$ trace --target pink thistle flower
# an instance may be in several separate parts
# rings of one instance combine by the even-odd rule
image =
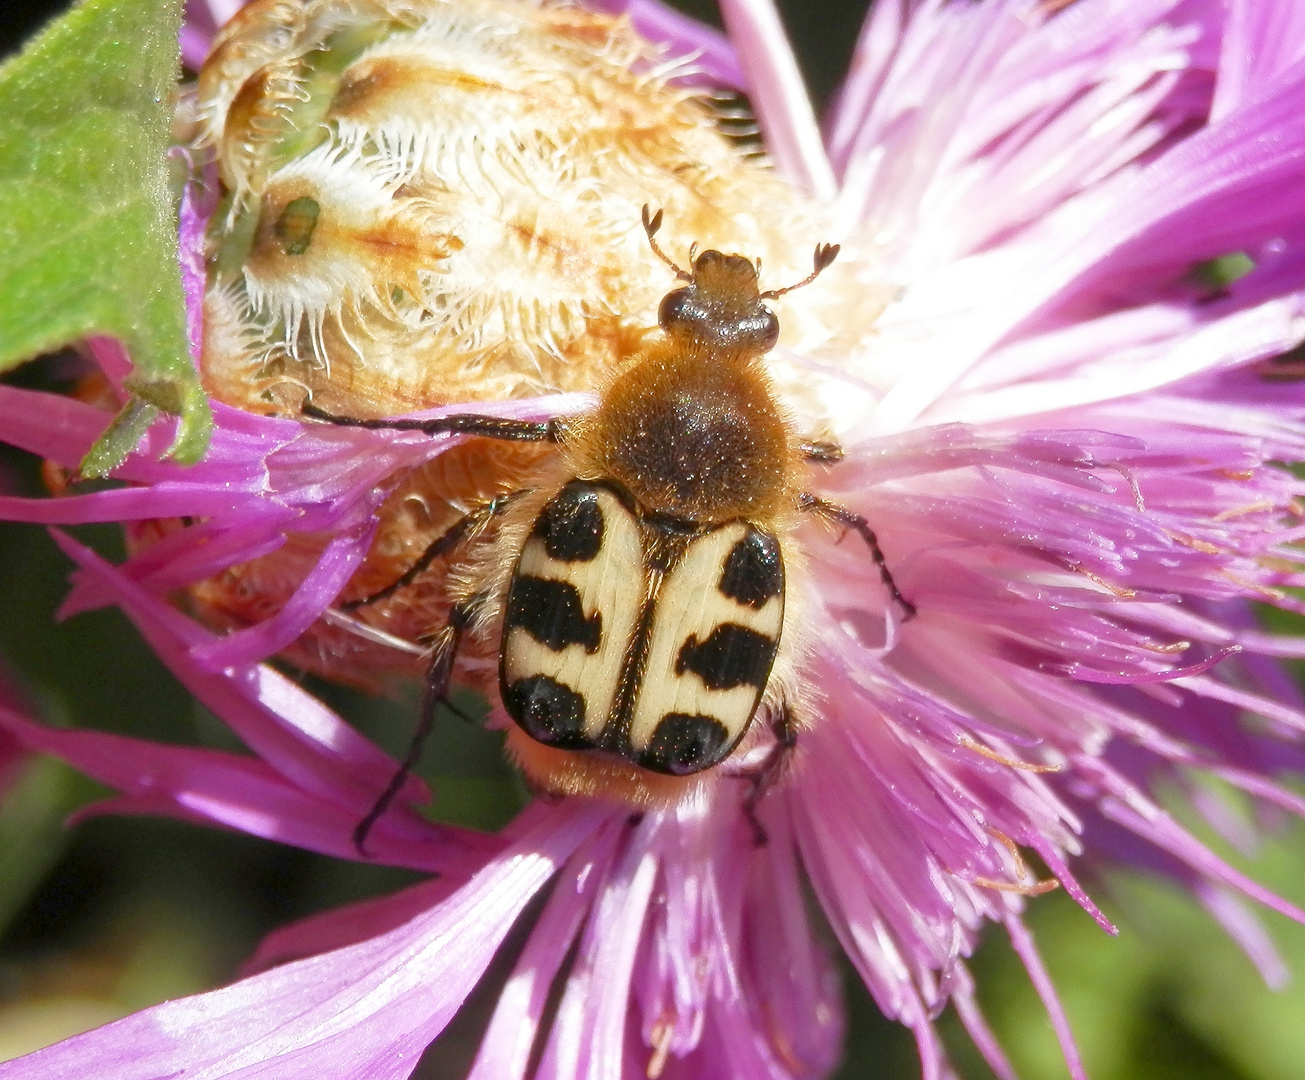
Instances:
[[[737,789],[720,783],[697,802],[638,814],[601,799],[535,803],[498,838],[429,823],[410,808],[424,793],[412,779],[368,842],[376,860],[440,874],[436,881],[289,927],[265,941],[246,978],[222,990],[162,1005],[0,1067],[0,1077],[406,1076],[479,979],[516,918],[553,883],[488,1029],[472,1077],[564,1077],[820,1077],[838,1060],[842,1020],[832,965],[807,924],[803,879],[883,1012],[912,1028],[928,1080],[950,1074],[932,1021],[950,1003],[999,1077],[1013,1073],[980,1015],[965,960],[986,922],[1002,923],[1051,1015],[1073,1076],[1084,1074],[1063,1013],[1022,919],[1028,896],[1044,890],[1019,853],[1027,849],[1109,931],[1070,864],[1136,865],[1181,881],[1234,935],[1272,983],[1283,970],[1245,897],[1304,922],[1304,913],[1231,868],[1160,806],[1154,792],[1176,782],[1215,829],[1235,830],[1189,781],[1203,772],[1244,791],[1255,803],[1305,814],[1305,802],[1276,779],[1301,769],[1305,706],[1275,660],[1305,655],[1305,640],[1258,629],[1249,601],[1298,611],[1301,482],[1279,464],[1305,458],[1301,384],[1284,356],[1304,337],[1301,185],[1305,180],[1305,18],[1289,0],[1009,0],[876,4],[822,137],[771,8],[745,0],[723,5],[737,53],[647,1],[631,6],[636,23],[680,48],[701,44],[703,78],[748,87],[778,170],[867,234],[865,304],[883,308],[868,334],[830,332],[839,349],[777,350],[775,366],[801,384],[848,454],[819,487],[873,522],[899,587],[920,614],[900,624],[864,551],[803,532],[811,567],[806,608],[818,645],[801,674],[820,702],[781,782],[758,809],[769,843],[753,846]],[[0,516],[46,523],[198,519],[113,567],[56,530],[55,539],[78,566],[64,613],[119,604],[186,686],[239,734],[256,757],[166,746],[90,732],[49,730],[0,708],[2,727],[30,748],[57,754],[120,792],[94,811],[164,814],[231,827],[348,859],[351,833],[394,764],[315,700],[263,664],[320,620],[366,555],[389,478],[438,457],[456,438],[334,428],[247,414],[215,402],[216,437],[206,461],[188,469],[158,459],[172,436],[161,424],[117,472],[123,488],[43,502],[0,497]],[[321,558],[275,615],[223,637],[204,629],[166,603],[166,596],[273,549],[298,533],[329,536]],[[0,430],[11,444],[73,468],[104,425],[104,414],[82,402],[0,387]],[[537,419],[587,408],[584,394],[475,404],[476,411]],[[128,367],[112,343],[91,344],[113,381]],[[183,252],[197,252],[200,215],[184,209]],[[187,262],[192,312],[204,282]]]

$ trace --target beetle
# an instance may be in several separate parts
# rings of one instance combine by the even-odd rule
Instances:
[[[558,453],[536,484],[474,508],[439,538],[397,582],[346,607],[370,604],[410,584],[437,559],[465,547],[449,619],[433,636],[420,722],[407,761],[353,836],[359,849],[410,771],[447,691],[463,635],[498,633],[500,699],[515,725],[508,746],[531,782],[548,793],[614,795],[638,806],[671,800],[736,753],[763,706],[775,736],[772,748],[751,772],[745,810],[759,839],[764,839],[754,808],[774,781],[801,725],[790,707],[799,627],[785,569],[793,562],[792,535],[803,515],[816,515],[861,535],[892,600],[908,620],[917,610],[900,592],[866,518],[804,490],[809,468],[842,460],[837,444],[803,439],[779,399],[762,360],[778,341],[779,320],[766,303],[813,282],[838,256],[839,245],[817,245],[810,275],[786,288],[760,291],[758,264],[741,255],[691,248],[688,271],[667,256],[655,240],[663,217],[644,206],[642,220],[650,247],[681,282],[659,304],[660,335],[612,375],[592,412],[576,417],[536,422],[465,413],[427,420],[341,418],[305,404],[306,415],[345,426],[555,443]],[[480,539],[496,518],[500,525],[488,542]]]

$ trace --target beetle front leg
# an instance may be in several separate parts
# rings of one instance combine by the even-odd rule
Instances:
[[[553,419],[537,422],[478,414],[453,414],[428,420],[406,419],[364,419],[334,415],[309,403],[302,406],[301,410],[304,415],[338,426],[354,427],[372,430],[386,430],[418,432],[433,436],[439,434],[462,434],[509,441],[558,442],[562,435],[561,421]]]

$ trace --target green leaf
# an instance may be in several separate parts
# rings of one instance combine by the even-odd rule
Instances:
[[[159,414],[158,408],[134,395],[97,440],[80,464],[79,475],[84,478],[95,479],[106,477],[122,464],[139,443]]]
[[[177,75],[181,0],[85,0],[39,35],[21,54],[0,68],[0,338],[0,370],[95,332],[119,337],[131,353],[139,384],[152,387],[150,402],[171,401],[183,419],[173,453],[180,461],[198,460],[206,447],[211,420],[190,359],[177,251],[177,218],[166,158]]]

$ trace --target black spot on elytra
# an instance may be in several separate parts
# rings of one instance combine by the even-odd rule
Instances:
[[[721,722],[710,716],[668,713],[659,722],[649,746],[638,759],[638,765],[653,771],[675,775],[686,775],[712,766],[724,757],[728,749],[729,732]]]
[[[542,509],[531,533],[542,540],[549,557],[566,562],[588,562],[595,558],[601,548],[604,532],[604,519],[597,492],[587,484],[570,483]]]
[[[533,739],[548,745],[563,748],[585,748],[591,745],[584,736],[585,702],[583,696],[546,675],[521,678],[503,689],[504,705],[508,712]]]
[[[572,644],[581,644],[589,655],[597,651],[601,637],[601,612],[586,619],[578,589],[569,582],[525,575],[515,578],[510,589],[504,628],[521,627],[535,640],[557,653]]]
[[[759,609],[771,599],[782,594],[784,586],[783,564],[777,539],[751,527],[747,534],[734,545],[726,559],[718,586],[720,593],[743,605]]]
[[[729,690],[745,684],[759,688],[764,686],[773,663],[777,644],[773,638],[734,623],[724,623],[716,627],[704,642],[691,635],[681,648],[676,661],[675,671],[678,676],[688,670],[697,675],[709,690]]]

